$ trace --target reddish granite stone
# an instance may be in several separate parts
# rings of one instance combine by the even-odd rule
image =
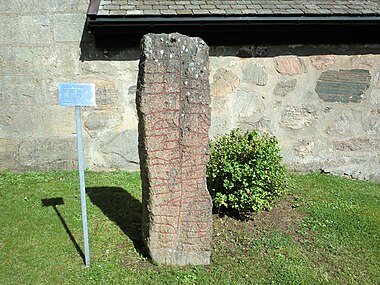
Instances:
[[[219,68],[215,73],[215,74],[213,78],[213,82],[211,85],[211,95],[215,97],[221,97],[225,96],[233,91],[238,87],[240,83],[240,79],[231,71],[223,68]]]
[[[282,75],[297,75],[305,72],[307,70],[306,69],[301,59],[298,58],[294,56],[282,56],[275,58],[275,67],[278,72]]]
[[[311,62],[315,68],[320,70],[330,68],[336,63],[337,57],[336,55],[318,55],[314,56],[311,56],[310,59]]]
[[[164,34],[149,34],[143,37],[141,44],[141,53],[137,99],[137,107],[139,119],[139,149],[143,194],[143,238],[152,259],[155,263],[176,265],[197,264],[209,264],[211,251],[212,221],[212,203],[206,184],[206,165],[209,157],[208,134],[210,123],[210,96],[208,60],[208,47],[201,39],[187,37],[176,33],[168,35]]]

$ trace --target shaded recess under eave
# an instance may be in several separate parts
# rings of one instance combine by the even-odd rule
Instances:
[[[380,15],[346,15],[293,15],[223,15],[211,15],[197,16],[193,15],[157,16],[140,15],[122,16],[109,16],[97,15],[100,0],[92,0],[87,13],[87,27],[95,37],[96,46],[101,48],[110,47],[137,47],[143,35],[149,33],[166,33],[177,32],[191,36],[198,36],[205,40],[208,45],[245,45],[268,44],[346,44],[354,43],[367,44],[380,43]]]

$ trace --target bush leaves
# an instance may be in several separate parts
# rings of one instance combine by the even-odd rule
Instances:
[[[276,137],[265,134],[261,134],[255,130],[248,131],[244,133],[239,129],[234,129],[228,134],[220,137],[210,144],[211,154],[207,169],[208,183],[208,187],[214,203],[214,207],[223,211],[229,210],[236,211],[240,213],[256,211],[260,211],[271,208],[271,204],[286,191],[288,181],[285,168],[281,163],[282,159],[278,145],[278,141]]]

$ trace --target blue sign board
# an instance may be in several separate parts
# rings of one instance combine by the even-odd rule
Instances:
[[[59,105],[64,106],[96,106],[95,93],[95,84],[91,83],[60,83],[59,88]]]

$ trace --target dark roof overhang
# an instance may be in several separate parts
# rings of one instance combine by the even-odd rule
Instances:
[[[130,16],[105,16],[97,15],[96,5],[89,8],[87,25],[90,31],[94,34],[97,47],[111,47],[138,46],[140,40],[143,35],[149,33],[166,33],[177,32],[192,36],[198,36],[205,40],[209,45],[239,45],[274,44],[296,44],[309,43],[313,44],[356,43],[380,43],[380,15],[275,15],[247,15],[237,16],[223,15],[190,16],[186,15],[166,16],[146,16],[142,15]]]

